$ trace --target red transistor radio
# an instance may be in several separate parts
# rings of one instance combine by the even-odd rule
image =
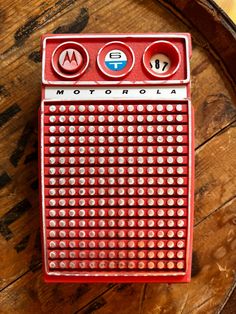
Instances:
[[[53,282],[189,282],[191,273],[191,261],[193,222],[193,184],[194,162],[193,127],[193,111],[190,100],[190,72],[191,40],[189,34],[161,34],[127,34],[45,35],[42,40],[42,100],[40,113],[41,197],[43,260],[45,281]]]

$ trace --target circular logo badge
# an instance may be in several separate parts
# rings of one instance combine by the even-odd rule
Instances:
[[[54,71],[59,75],[64,78],[72,79],[78,77],[84,73],[88,66],[89,62],[89,56],[87,50],[79,43],[67,41],[57,46],[52,55],[51,59],[51,63]]]
[[[115,71],[119,71],[124,69],[126,67],[127,63],[127,57],[125,53],[121,50],[115,49],[113,49],[106,54],[105,59],[105,64],[109,70]]]
[[[58,60],[59,64],[62,69],[63,70],[67,72],[74,72],[78,71],[81,67],[83,63],[83,60],[81,55],[79,51],[75,49],[66,49],[61,52],[61,53]]]

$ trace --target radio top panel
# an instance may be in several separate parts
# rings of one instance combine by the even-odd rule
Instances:
[[[110,35],[106,34],[78,35],[45,35],[42,40],[43,62],[43,84],[50,85],[116,85],[114,84],[130,85],[185,84],[189,82],[189,61],[191,54],[191,42],[189,34],[181,34],[114,34]]]

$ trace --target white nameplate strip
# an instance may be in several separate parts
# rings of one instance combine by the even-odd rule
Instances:
[[[170,86],[142,87],[110,87],[63,87],[60,86],[56,87],[45,87],[45,99],[58,100],[140,100],[144,99],[151,100],[183,100],[187,99],[187,90],[186,86]]]

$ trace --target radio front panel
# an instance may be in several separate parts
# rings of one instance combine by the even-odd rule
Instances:
[[[185,282],[190,281],[193,219],[193,171],[194,167],[193,122],[193,111],[190,99],[189,62],[191,49],[189,34],[113,35],[95,35],[46,35],[42,41],[43,74],[42,99],[40,114],[40,173],[43,258],[45,281],[60,282]]]

